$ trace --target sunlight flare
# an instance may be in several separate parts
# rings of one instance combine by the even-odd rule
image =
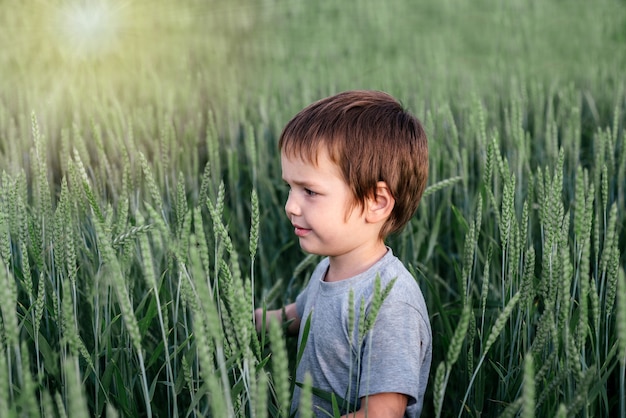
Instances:
[[[56,22],[58,26],[58,32],[60,46],[79,56],[89,56],[109,51],[115,44],[118,36],[121,14],[111,7],[109,2],[102,0],[92,0],[90,1],[76,1],[66,4],[58,10]]]

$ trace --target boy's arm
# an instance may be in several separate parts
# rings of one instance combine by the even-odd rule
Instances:
[[[273,310],[267,310],[265,320],[266,328],[270,321],[279,321],[279,323],[291,321],[287,329],[288,335],[294,336],[298,334],[301,320],[298,315],[295,302],[290,304],[281,309]],[[254,313],[255,317],[256,330],[260,333],[262,331],[263,321],[263,308],[257,308]]]
[[[399,393],[388,392],[384,393],[380,393],[361,398],[361,408],[355,413],[351,413],[343,417],[356,418],[363,418],[367,416],[378,418],[400,418],[404,417],[405,412],[407,405],[408,399],[406,395]]]

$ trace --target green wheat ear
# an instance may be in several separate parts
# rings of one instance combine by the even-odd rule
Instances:
[[[59,416],[62,414],[56,414],[52,397],[51,396],[49,390],[43,390],[41,396],[41,413],[42,417],[52,417]]]
[[[20,373],[22,380],[22,386],[20,392],[20,399],[19,403],[22,408],[24,416],[29,416],[34,417],[39,415],[39,408],[37,400],[37,385],[31,373],[31,367],[29,353],[25,341],[21,341],[21,369]]]
[[[251,196],[251,224],[250,233],[249,252],[252,264],[253,264],[256,256],[258,245],[259,238],[260,218],[259,198],[256,189],[253,189]]]
[[[555,416],[555,418],[567,418],[567,407],[563,404],[561,403],[558,408],[557,413]]]
[[[435,376],[434,391],[434,404],[437,418],[441,415],[443,404],[443,400],[447,385],[451,372],[453,366],[457,360],[463,345],[472,314],[471,303],[471,299],[466,301],[458,325],[450,342],[445,361],[443,361],[438,365]]]
[[[446,384],[445,379],[446,369],[446,365],[444,361],[441,361],[438,365],[436,370],[434,379],[433,400],[435,415],[438,418],[442,415],[441,414],[445,392]]]
[[[620,365],[620,386],[619,391],[620,407],[620,416],[626,416],[626,386],[625,382],[626,378],[626,273],[621,267],[618,274],[617,299],[617,320],[618,352],[618,358]]]
[[[254,409],[254,418],[264,418],[268,416],[268,387],[269,381],[268,374],[263,368],[257,372],[257,379],[252,397],[250,400],[251,405]]]
[[[65,405],[64,404],[63,398],[60,392],[55,392],[54,395],[54,403],[57,409],[58,414],[60,418],[68,418]]]
[[[32,128],[32,132],[35,148],[35,159],[36,163],[35,168],[38,199],[38,214],[41,220],[52,219],[52,199],[47,174],[48,170],[47,159],[47,145],[44,134],[43,136],[39,129],[38,122],[33,111],[31,118]],[[43,224],[42,234],[41,238],[44,243],[51,239],[51,224],[48,222]]]
[[[219,193],[218,200],[216,205],[213,205],[211,201],[207,202],[217,240],[221,243],[229,254],[231,259],[229,265],[232,271],[233,278],[239,283],[242,277],[236,249],[226,227],[223,222],[221,215],[223,208],[223,193]]]
[[[500,227],[500,232],[501,244],[503,248],[509,247],[509,241],[512,230],[514,211],[514,200],[516,181],[515,175],[513,175],[506,182],[505,181],[501,206]]]
[[[487,250],[487,257],[485,263],[482,277],[481,298],[481,335],[484,326],[485,314],[487,302],[489,291],[489,286],[490,270],[491,262],[493,255],[493,245],[490,243]],[[465,303],[467,304],[467,300]]]
[[[520,397],[513,402],[511,402],[499,416],[498,418],[513,418],[517,416],[518,416],[518,412],[519,412],[523,405],[523,399],[524,398]]]
[[[381,280],[378,273],[375,280],[374,293],[368,314],[365,323],[364,333],[366,333],[373,329],[375,322],[382,304],[389,294],[392,288],[396,281],[396,278],[392,279],[385,287],[385,288],[381,290]]]
[[[63,337],[63,341],[68,344],[70,351],[73,355],[82,356],[85,361],[91,370],[95,372],[95,368],[91,356],[79,334],[77,323],[74,312],[76,302],[73,302],[67,282],[64,285],[64,291],[68,292],[64,296],[62,302],[61,318]]]
[[[464,248],[462,276],[463,294],[464,299],[469,299],[469,291],[476,251],[476,247],[478,242],[478,238],[480,231],[482,219],[482,196],[478,195],[477,210],[473,222],[471,222],[465,241]]]
[[[524,261],[521,291],[521,299],[520,303],[522,307],[526,307],[533,302],[535,295],[534,279],[535,275],[535,249],[531,246],[527,251]]]
[[[454,185],[462,180],[462,176],[457,176],[448,178],[435,183],[428,186],[423,193],[422,198],[426,197],[439,191],[447,187]]]
[[[608,317],[612,315],[615,301],[619,261],[618,236],[616,233],[617,205],[614,203],[611,207],[607,226],[604,244],[600,261],[601,274],[606,277],[607,286],[605,304],[605,313]]]
[[[176,227],[176,231],[175,235],[180,238],[182,236],[186,219],[188,215],[189,209],[186,196],[185,178],[182,172],[179,172],[177,185],[176,192],[175,209]]]
[[[493,325],[486,343],[485,343],[483,355],[487,353],[497,338],[504,327],[511,313],[516,306],[521,294],[518,292],[511,298]]]
[[[2,334],[2,343],[6,343],[7,347],[12,348],[16,356],[19,356],[19,346],[20,348],[19,335],[20,331],[18,323],[18,319],[16,310],[17,294],[17,288],[15,279],[9,268],[9,264],[5,264],[5,260],[0,260],[0,311],[2,314],[2,321],[0,322]]]
[[[580,388],[576,393],[576,395],[568,406],[568,416],[576,416],[585,405],[588,399],[588,395],[590,387],[593,381],[597,378],[597,374],[596,370],[595,365],[591,365],[585,372],[580,382],[577,382],[577,387]]]
[[[312,396],[313,396],[312,378],[309,372],[306,372],[300,394],[300,401],[298,410],[300,418],[313,418]]]
[[[616,320],[618,340],[618,345],[619,349],[618,354],[618,358],[621,363],[623,368],[626,363],[626,273],[621,267],[619,270],[617,289],[617,320]]]
[[[118,418],[119,416],[119,414],[113,405],[109,402],[106,406],[106,416],[109,418]]]
[[[147,185],[148,189],[153,205],[155,205],[158,210],[160,214],[163,214],[163,200],[149,164],[145,156],[142,152],[138,152],[139,157],[144,178]]]
[[[66,358],[63,365],[66,379],[67,391],[68,391],[67,398],[68,401],[67,412],[68,417],[88,416],[89,414],[86,401],[81,382],[80,370],[78,364],[78,360],[70,356]]]
[[[290,388],[288,358],[284,340],[282,332],[282,328],[277,321],[270,321],[269,326],[269,336],[272,347],[273,356],[272,365],[272,372],[274,387],[276,393],[279,411],[279,416],[287,416],[290,406]]]
[[[11,385],[12,376],[9,370],[9,365],[7,359],[7,348],[5,344],[0,344],[0,406],[3,411],[9,411],[11,410],[10,406],[12,402],[12,397],[14,392],[14,388]],[[2,326],[0,322],[0,331],[2,330]]]
[[[462,346],[472,314],[471,303],[471,299],[464,306],[459,323],[451,340],[446,357],[446,369],[449,370],[456,362],[460,353]]]
[[[535,418],[535,385],[534,362],[532,353],[527,353],[524,360],[523,385],[522,399],[523,399],[521,418]]]
[[[4,263],[7,267],[11,265],[11,237],[9,223],[9,218],[10,216],[3,204],[0,208],[0,261]],[[4,266],[0,265],[0,269]]]

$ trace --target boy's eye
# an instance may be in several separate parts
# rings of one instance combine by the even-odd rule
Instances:
[[[304,190],[307,195],[312,196],[316,195],[317,193],[307,188],[304,189]]]

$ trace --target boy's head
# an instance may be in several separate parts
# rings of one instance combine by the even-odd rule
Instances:
[[[378,181],[385,182],[395,201],[395,206],[380,232],[382,238],[401,229],[413,215],[417,208],[426,185],[428,174],[428,151],[426,134],[420,122],[403,108],[401,104],[388,94],[375,91],[348,91],[315,102],[298,113],[285,127],[279,140],[279,147],[282,153],[289,157],[298,157],[315,165],[320,147],[326,149],[332,162],[338,166],[345,181],[352,190],[355,206],[363,207],[367,199],[375,196]]]

